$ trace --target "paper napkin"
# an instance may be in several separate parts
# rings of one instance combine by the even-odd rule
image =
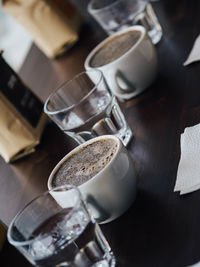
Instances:
[[[200,60],[200,34],[195,41],[195,42],[191,51],[187,59],[183,64],[185,66],[193,62],[198,61]]]
[[[192,192],[196,190],[200,189],[200,124],[199,124],[192,127],[190,127],[186,128],[184,132],[181,136],[181,155],[178,167],[176,183],[175,186],[174,191],[180,191],[180,194],[184,194]]]
[[[196,264],[188,266],[189,267],[200,267],[200,262],[197,262]]]

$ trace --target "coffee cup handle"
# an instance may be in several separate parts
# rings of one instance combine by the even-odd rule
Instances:
[[[114,75],[115,83],[116,83],[119,90],[121,94],[128,93],[130,93],[136,91],[136,89],[135,85],[126,78],[122,71],[118,70],[117,70]]]
[[[89,210],[91,210],[92,215],[98,223],[99,223],[103,222],[108,219],[111,215],[106,211],[105,210],[95,199],[92,195],[88,195],[86,199],[86,203],[87,203],[86,205],[88,206]]]

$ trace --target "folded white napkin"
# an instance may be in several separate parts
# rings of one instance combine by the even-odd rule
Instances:
[[[177,177],[175,186],[174,191],[180,191],[180,194],[184,194],[192,192],[196,190],[200,189],[200,124],[199,124],[192,127],[185,128],[185,130],[183,134],[181,134],[181,155],[180,159],[177,173]]]
[[[200,60],[200,34],[196,39],[194,43],[193,47],[187,59],[183,64],[185,66],[193,62],[198,61]]]

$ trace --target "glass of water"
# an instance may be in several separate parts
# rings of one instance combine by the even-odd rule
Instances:
[[[33,265],[41,266],[54,266],[101,267],[115,267],[115,258],[102,232],[88,210],[77,187],[70,185],[65,185],[46,192],[33,200],[21,211],[15,216],[8,229],[8,241],[18,249]],[[62,200],[58,203],[53,196],[60,193]]]
[[[159,42],[162,36],[162,29],[160,25],[157,17],[151,5],[148,0],[100,0],[102,1],[96,0],[91,0],[88,5],[88,11],[102,27],[106,31],[109,36],[116,32],[124,29],[130,26],[137,25],[141,25],[145,27],[153,43],[155,44]]]
[[[66,82],[49,96],[45,103],[44,108],[45,113],[67,134],[75,140],[79,144],[83,143],[87,140],[100,135],[113,134],[120,138],[125,146],[128,144],[132,136],[132,132],[126,121],[124,116],[118,104],[116,99],[112,94],[100,70],[95,69],[93,70],[86,71],[77,75],[71,80]]]

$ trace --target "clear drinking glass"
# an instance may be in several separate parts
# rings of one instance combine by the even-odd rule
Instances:
[[[33,200],[20,212],[16,216],[11,223],[8,230],[8,241],[18,249],[33,265],[44,266],[94,267],[115,267],[115,258],[101,230],[93,218],[88,211],[87,208],[77,187],[69,185],[65,185],[46,192]],[[54,194],[62,194],[62,203],[58,203],[53,197]]]
[[[155,44],[159,42],[162,36],[162,29],[160,25],[156,15],[153,9],[151,4],[146,0],[100,0],[102,1],[96,0],[91,0],[88,6],[88,11],[96,20],[109,35],[111,35],[116,32],[124,29],[130,26],[137,25],[141,25],[145,27],[153,43]]]
[[[120,138],[124,145],[126,146],[132,137],[132,132],[127,123],[123,115],[115,97],[111,93],[101,71],[96,69],[83,72],[76,76],[71,80],[66,82],[48,97],[45,103],[44,108],[45,113],[67,134],[76,140],[78,144],[84,143],[87,140],[100,135],[113,134]]]

